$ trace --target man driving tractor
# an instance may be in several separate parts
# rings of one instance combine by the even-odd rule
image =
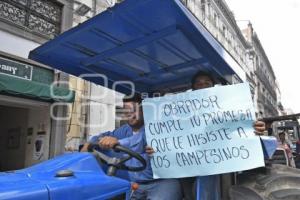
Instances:
[[[143,156],[147,163],[147,166],[145,170],[138,172],[128,172],[129,174],[130,181],[135,182],[139,184],[139,188],[132,193],[131,199],[149,199],[154,200],[158,199],[163,200],[178,200],[182,199],[180,184],[177,179],[153,179],[152,171],[150,163],[150,156],[146,152],[146,144],[144,124],[143,114],[141,104],[142,100],[140,95],[135,95],[130,98],[123,98],[123,104],[125,113],[125,117],[128,123],[111,132],[108,132],[92,137],[88,144],[85,144],[81,151],[87,151],[89,143],[94,143],[98,143],[102,149],[112,149],[115,145],[119,144],[123,146],[127,147]],[[138,161],[134,159],[129,160],[131,166],[140,165]]]

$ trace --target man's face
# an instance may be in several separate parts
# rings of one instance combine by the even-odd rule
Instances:
[[[194,83],[193,88],[195,90],[207,88],[213,87],[214,86],[214,82],[212,81],[210,77],[203,75],[201,75],[197,77]]]
[[[140,103],[132,102],[124,102],[125,117],[127,121],[128,124],[132,127],[139,127],[143,125],[144,123],[143,114],[142,110],[141,105],[138,104]]]
[[[279,134],[279,137],[282,142],[286,141],[285,140],[285,134]]]

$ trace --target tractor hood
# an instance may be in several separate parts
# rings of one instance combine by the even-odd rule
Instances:
[[[51,200],[62,199],[66,200],[87,199],[108,199],[129,191],[131,186],[130,182],[116,177],[111,177],[106,175],[93,155],[89,153],[69,153],[25,169],[12,172],[0,173],[0,199],[23,199],[34,200],[47,199]]]
[[[0,199],[20,199],[24,200],[35,199],[48,199],[48,191],[46,186],[38,181],[31,179],[27,174],[19,172],[8,172],[6,173],[0,173]]]

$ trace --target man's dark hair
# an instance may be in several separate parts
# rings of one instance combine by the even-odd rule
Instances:
[[[123,103],[128,102],[135,102],[141,104],[142,102],[142,98],[140,94],[135,93],[134,95],[127,95],[123,97]]]
[[[280,135],[284,135],[287,134],[283,131],[279,133],[279,137]]]
[[[199,70],[192,78],[191,83],[193,89],[194,83],[195,85],[196,79],[200,76],[206,76],[210,78],[214,85],[216,84],[216,81],[214,77],[211,73],[207,72],[208,71]]]

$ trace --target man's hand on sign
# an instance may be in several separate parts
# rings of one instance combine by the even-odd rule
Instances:
[[[149,155],[151,155],[156,152],[154,150],[152,147],[148,146],[146,146],[145,148],[145,152]]]
[[[254,126],[256,136],[257,135],[262,135],[265,133],[262,133],[266,130],[265,123],[262,121],[255,121],[253,126]]]
[[[119,144],[119,142],[117,138],[108,136],[104,136],[106,137],[101,138],[99,142],[98,143],[101,148],[106,149],[110,149],[114,147],[115,145]]]

